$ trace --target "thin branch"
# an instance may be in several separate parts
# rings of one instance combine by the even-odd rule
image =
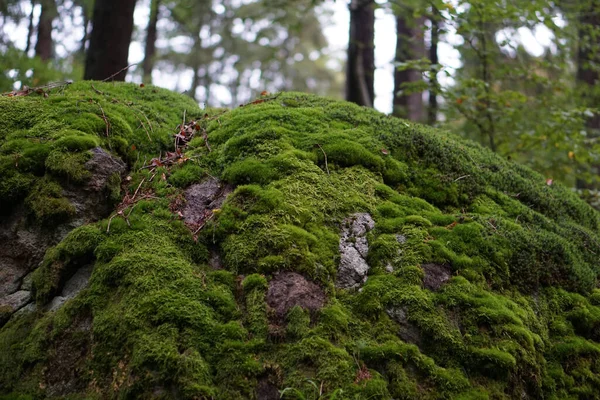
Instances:
[[[316,144],[322,152],[324,156],[325,165],[327,174],[330,175],[330,173],[328,167],[327,155],[324,150],[320,144]]]
[[[117,75],[133,66],[135,66],[139,63],[133,63],[135,64],[131,64],[123,68],[112,75],[108,77],[103,80],[101,81],[103,82],[107,82],[105,81],[109,80]]]

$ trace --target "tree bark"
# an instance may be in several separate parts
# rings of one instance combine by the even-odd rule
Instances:
[[[422,80],[422,72],[414,69],[406,69],[402,70],[396,69],[394,75],[394,90],[393,107],[394,115],[414,121],[422,121],[424,116],[422,94],[421,92],[406,94],[399,94],[407,85],[418,82]],[[413,19],[399,14],[396,18],[397,39],[395,61],[401,63],[413,60],[419,59],[425,56],[424,31],[424,25],[425,19],[421,17]],[[412,10],[406,10],[401,14],[412,15]]]
[[[594,67],[600,62],[600,42],[597,37],[597,33],[600,28],[600,0],[593,0],[585,3],[579,11],[577,67],[577,71],[576,78],[583,94],[584,105],[591,107],[597,107],[600,96],[600,92],[597,86],[600,80],[600,72],[598,67]],[[586,123],[588,138],[592,140],[600,136],[600,115],[597,113],[587,119]],[[578,179],[576,183],[577,188],[582,189],[596,189],[587,183],[583,179]],[[600,165],[592,165],[592,170],[595,175],[600,175]]]
[[[349,5],[350,15],[350,27],[347,65],[346,74],[346,100],[365,106],[372,107],[374,100],[374,74],[375,70],[374,59],[374,0],[352,0]]]
[[[45,61],[52,59],[53,53],[52,28],[53,21],[57,14],[56,5],[54,0],[41,0],[41,12],[38,25],[37,40],[35,48],[36,56]]]
[[[201,26],[197,26],[198,30],[194,34],[194,43],[192,47],[192,59],[191,66],[194,71],[194,73],[190,89],[189,90],[189,96],[198,101],[196,97],[196,89],[201,85],[200,68],[202,63],[200,58],[202,41],[201,43],[200,32]]]
[[[85,65],[84,79],[97,80],[104,80],[116,73],[112,80],[123,81],[127,73],[126,69],[130,43],[133,30],[133,16],[136,0],[96,0],[92,20],[92,31],[90,37],[90,42]]]
[[[438,49],[439,39],[440,23],[437,10],[434,8],[432,12],[432,17],[430,18],[431,24],[431,44],[429,50],[429,57],[432,68],[430,72],[428,110],[428,125],[434,125],[437,121],[438,105],[437,96],[439,84],[437,78],[437,71],[436,67],[439,62],[438,57]]]
[[[27,39],[26,43],[25,54],[27,54],[31,48],[31,37],[32,39],[34,28],[35,30],[34,23],[34,13],[36,2],[36,0],[31,0],[31,8],[32,6],[31,12],[29,17],[28,30]]]
[[[145,49],[145,54],[143,64],[143,74],[144,76],[143,81],[147,83],[152,83],[152,72],[154,64],[154,58],[156,49],[155,45],[157,38],[157,32],[158,12],[160,4],[160,0],[151,0],[150,9],[150,15],[147,30]]]
[[[90,22],[88,9],[84,2],[81,7],[84,21],[83,22],[83,26],[84,32],[80,42],[80,47],[78,51],[79,55],[85,55],[87,42],[88,42],[89,34],[88,36]]]

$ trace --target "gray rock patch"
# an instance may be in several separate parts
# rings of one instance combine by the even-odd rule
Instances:
[[[86,287],[92,274],[94,265],[90,264],[79,269],[65,284],[60,295],[53,298],[46,308],[50,311],[54,311],[58,309],[67,301],[73,298],[82,290]]]
[[[191,185],[185,192],[185,196],[186,204],[182,214],[186,224],[191,225],[200,225],[204,223],[208,217],[212,214],[212,210],[221,208],[226,198],[233,190],[233,186],[224,184],[217,179],[210,178],[200,183]]]
[[[450,266],[446,264],[438,264],[431,263],[420,265],[424,273],[423,283],[424,287],[430,290],[435,291],[439,290],[451,277],[452,270]]]
[[[368,232],[374,228],[375,223],[371,216],[367,213],[357,213],[344,220],[339,247],[341,260],[338,269],[336,285],[339,288],[347,289],[359,287],[367,280],[367,274],[370,268],[365,260],[367,256],[369,247],[366,236]]]
[[[414,344],[418,345],[421,341],[421,337],[420,333],[419,328],[409,321],[408,310],[404,307],[391,307],[385,310],[390,318],[397,322],[400,326],[399,335],[401,339],[408,343]]]
[[[280,319],[284,318],[289,310],[295,306],[299,306],[310,311],[315,311],[323,307],[326,299],[324,291],[316,284],[308,280],[303,276],[294,272],[282,272],[275,275],[273,279],[269,282],[269,286],[266,297],[267,303],[271,308],[275,310],[276,316]]]
[[[20,309],[29,303],[31,299],[31,292],[24,290],[19,290],[15,292],[0,299],[0,307],[7,307],[11,308],[14,312]]]

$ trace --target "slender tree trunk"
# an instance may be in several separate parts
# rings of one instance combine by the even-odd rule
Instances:
[[[432,12],[431,23],[431,44],[429,50],[429,57],[432,67],[430,72],[428,110],[428,125],[434,125],[437,121],[438,105],[437,96],[438,84],[436,67],[439,62],[438,57],[438,51],[440,24],[437,10],[434,8]]]
[[[192,62],[192,66],[194,73],[191,85],[189,92],[190,97],[197,101],[196,94],[197,88],[201,85],[200,69],[201,65],[200,54],[201,49],[200,28],[202,27],[198,26],[198,31],[194,33],[194,44],[192,48],[193,56]]]
[[[57,14],[56,5],[54,0],[41,0],[41,12],[38,25],[37,40],[35,48],[35,52],[38,57],[45,61],[50,60],[53,54],[52,27],[53,21]]]
[[[600,61],[600,42],[597,34],[600,29],[600,0],[586,1],[579,11],[579,22],[578,31],[579,41],[577,57],[577,81],[582,91],[585,105],[589,107],[597,107],[600,99],[600,91],[597,86],[600,81],[600,72],[597,66]],[[592,139],[600,137],[600,115],[597,113],[587,119],[586,124],[588,132],[588,138]],[[576,184],[579,189],[589,189],[594,188],[579,178]],[[593,174],[600,175],[600,165],[592,165]]]
[[[157,38],[157,31],[158,13],[160,4],[160,0],[151,0],[150,9],[150,15],[147,30],[145,49],[145,54],[143,64],[143,76],[144,74],[143,82],[152,83],[152,72],[154,64],[155,49],[155,45]]]
[[[422,75],[420,71],[413,69],[408,69],[400,70],[396,69],[394,76],[394,90],[393,109],[395,115],[414,121],[421,121],[424,117],[422,94],[421,92],[409,94],[399,94],[402,90],[406,89],[407,85],[418,82],[422,80]],[[416,18],[412,20],[400,14],[396,19],[397,39],[395,61],[401,63],[421,58],[425,56],[424,31],[425,18]],[[407,10],[401,14],[412,15],[412,10]]]
[[[89,35],[89,26],[90,22],[88,9],[86,5],[82,5],[82,12],[84,21],[83,22],[83,26],[84,32],[80,42],[80,46],[78,52],[81,55],[85,55],[86,47],[88,41]]]
[[[31,37],[32,39],[34,28],[35,30],[34,23],[34,13],[36,4],[36,0],[31,0],[31,8],[32,6],[31,12],[29,17],[28,30],[27,39],[26,43],[25,54],[27,54],[31,48]]]
[[[346,76],[346,100],[365,106],[372,107],[374,102],[374,74],[375,70],[374,59],[374,0],[352,0],[349,6],[350,14],[350,28],[348,54]]]
[[[92,20],[92,31],[90,37],[90,42],[85,65],[84,79],[103,80],[115,74],[111,79],[122,82],[127,74],[126,70],[130,43],[133,30],[133,16],[136,0],[96,0]]]

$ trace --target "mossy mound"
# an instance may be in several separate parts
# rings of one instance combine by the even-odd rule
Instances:
[[[0,129],[0,215],[7,215],[15,205],[25,202],[37,220],[50,225],[68,219],[76,212],[60,191],[67,184],[81,184],[91,177],[84,164],[91,158],[90,149],[102,146],[132,165],[138,160],[155,154],[171,145],[169,135],[181,120],[185,109],[199,113],[198,107],[191,99],[163,89],[95,82],[78,82],[52,93],[47,98],[34,93],[25,97],[0,96],[0,114],[2,118]],[[118,192],[120,181],[114,184]]]
[[[149,142],[142,131],[135,134],[137,148],[149,152],[169,149],[177,119],[186,107],[188,115],[196,116],[199,133],[189,144],[180,164],[133,172],[127,195],[145,193],[144,198],[113,218],[78,228],[47,253],[32,282],[38,311],[16,315],[0,330],[0,391],[39,398],[171,398],[260,399],[283,398],[404,399],[600,398],[600,291],[596,286],[600,265],[599,215],[562,185],[548,185],[543,177],[462,139],[346,103],[295,93],[267,97],[228,112],[202,112],[178,96],[129,85],[103,86],[96,88],[118,99],[117,108],[132,92],[139,107],[166,107],[163,123],[173,123]],[[335,285],[340,263],[340,239],[356,214],[371,216],[375,223],[360,236],[345,236],[344,243],[368,244],[368,279],[349,291]],[[215,178],[237,187],[220,208],[207,210],[199,224],[184,224],[182,212],[187,186]],[[90,261],[95,266],[87,288],[56,311],[44,311],[68,274]],[[38,99],[1,99],[0,108],[17,116],[32,102],[40,102],[36,117],[62,114],[59,104],[74,111],[63,118],[80,117],[74,104]],[[18,128],[24,137],[41,133],[13,116],[0,133],[5,157],[12,156],[6,144]],[[97,126],[85,136],[108,147],[112,139],[103,136],[104,122],[94,110],[87,113]],[[123,133],[127,145],[111,147],[131,162],[131,138]],[[98,95],[85,82],[66,90],[81,90],[82,98]],[[287,296],[286,314],[268,300]],[[76,155],[83,149],[67,145],[61,150],[65,157]],[[135,126],[135,112],[123,106],[122,113]],[[64,128],[48,126],[47,136]]]

